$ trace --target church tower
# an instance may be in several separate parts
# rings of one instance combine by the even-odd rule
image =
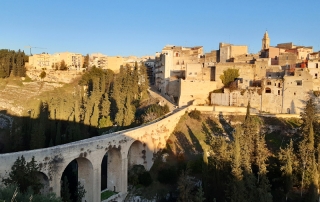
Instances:
[[[266,31],[262,40],[262,50],[268,49],[270,45],[270,39],[268,35],[268,32]]]

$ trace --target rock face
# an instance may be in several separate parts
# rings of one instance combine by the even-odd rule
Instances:
[[[29,77],[33,80],[37,81],[56,82],[56,83],[60,82],[65,83],[70,83],[75,79],[81,76],[82,74],[82,72],[74,70],[65,71],[59,70],[28,70],[26,73],[28,77]],[[46,72],[46,76],[42,79],[41,80],[40,75],[42,71],[44,71]]]
[[[5,110],[10,113],[16,115],[21,116],[28,106],[28,101],[29,101],[39,95],[40,93],[53,90],[57,87],[61,87],[63,85],[61,84],[56,83],[38,82],[23,82],[19,81],[19,83],[2,83],[0,90],[0,110]]]

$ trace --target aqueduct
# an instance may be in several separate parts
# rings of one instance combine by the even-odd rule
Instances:
[[[118,192],[120,197],[125,195],[127,191],[127,177],[128,167],[138,164],[143,165],[148,171],[153,164],[153,156],[156,152],[165,147],[166,141],[174,129],[180,118],[188,108],[184,108],[161,120],[135,128],[99,136],[71,143],[48,148],[4,154],[0,155],[0,179],[6,177],[10,171],[13,164],[18,157],[24,156],[27,162],[34,156],[41,169],[39,175],[44,186],[43,191],[51,191],[60,197],[62,175],[69,163],[76,160],[78,169],[78,180],[83,184],[86,191],[85,200],[88,202],[100,202],[101,184],[101,165],[104,157],[107,153],[107,189]]]

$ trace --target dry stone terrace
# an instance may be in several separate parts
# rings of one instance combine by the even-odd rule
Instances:
[[[83,140],[71,143],[43,149],[4,154],[0,155],[0,178],[6,177],[10,171],[13,164],[17,158],[23,155],[28,162],[34,156],[41,169],[39,176],[44,185],[43,192],[51,191],[60,197],[61,183],[61,178],[64,171],[70,162],[76,159],[78,166],[78,180],[83,184],[86,191],[85,200],[95,202],[101,201],[100,197],[101,187],[101,164],[104,156],[108,154],[107,179],[107,186],[109,190],[120,192],[121,197],[125,197],[127,190],[127,175],[128,169],[133,165],[139,164],[144,165],[148,171],[153,164],[153,158],[155,153],[165,147],[166,141],[174,129],[181,116],[190,108],[186,107],[175,112],[163,119],[146,125],[127,130],[104,135]]]

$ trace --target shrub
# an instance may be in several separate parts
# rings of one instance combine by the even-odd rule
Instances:
[[[139,182],[139,184],[141,184],[145,186],[149,186],[152,182],[153,181],[149,172],[147,171],[146,171],[142,173],[138,176]]]
[[[135,165],[129,170],[128,171],[128,180],[129,184],[134,185],[140,184],[139,183],[139,175],[140,175],[146,171],[143,165]]]
[[[164,115],[169,112],[169,108],[167,104],[163,106],[161,106],[157,104],[151,104],[146,110],[143,116],[142,115],[143,121],[144,122],[148,122],[153,120],[159,117]]]
[[[177,171],[175,167],[173,166],[172,166],[168,168],[163,168],[160,170],[159,170],[158,174],[158,178],[157,178],[160,183],[167,184],[173,184],[177,181],[178,177]]]
[[[26,201],[31,201],[35,202],[39,201],[44,202],[61,202],[62,200],[60,198],[56,197],[54,193],[50,193],[46,195],[38,194],[34,194],[34,192],[30,188],[24,193],[19,192],[15,186],[14,186],[11,185],[4,188],[0,188],[0,202],[5,201],[15,201],[19,202]],[[32,196],[32,200],[30,200],[30,196]]]
[[[193,111],[189,112],[189,114],[188,114],[190,118],[198,120],[201,120],[201,112],[200,111],[195,109],[196,110],[191,110]]]

